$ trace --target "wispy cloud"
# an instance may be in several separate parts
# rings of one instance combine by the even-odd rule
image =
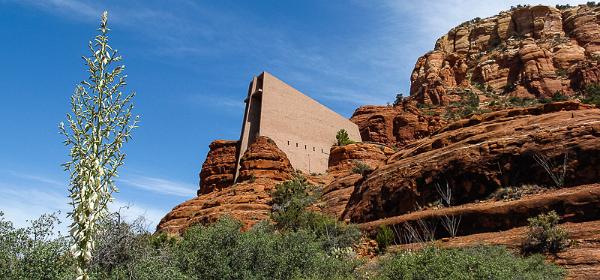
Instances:
[[[192,185],[165,179],[153,177],[145,176],[130,176],[125,178],[117,179],[117,184],[121,183],[127,185],[140,189],[150,191],[155,193],[188,198],[195,196],[197,187]]]
[[[140,217],[143,217],[147,224],[147,230],[152,232],[156,227],[166,212],[165,210],[147,206],[148,205],[136,204],[128,201],[120,200],[114,200],[109,206],[109,211],[114,212],[120,212],[125,221],[131,222]]]

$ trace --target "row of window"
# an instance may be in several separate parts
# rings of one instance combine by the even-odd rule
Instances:
[[[297,142],[296,141],[295,145],[298,149],[299,148],[302,146]],[[307,150],[310,148],[306,145],[304,145],[304,149]],[[312,149],[313,152],[316,152],[316,147],[313,146]],[[287,144],[289,147],[291,144],[291,143],[288,139]],[[325,153],[324,149],[322,147],[321,149],[321,153]]]

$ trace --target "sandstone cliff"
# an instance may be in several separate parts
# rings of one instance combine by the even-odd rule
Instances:
[[[465,89],[470,89],[491,100],[507,94],[513,96],[534,98],[550,98],[558,91],[567,96],[575,95],[586,86],[595,83],[600,76],[600,7],[582,5],[576,7],[560,9],[544,6],[528,6],[514,9],[489,18],[472,20],[454,28],[436,42],[434,50],[419,58],[412,73],[410,95],[415,97],[420,103],[442,105],[459,100]]]

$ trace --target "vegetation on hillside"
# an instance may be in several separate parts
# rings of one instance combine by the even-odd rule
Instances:
[[[521,246],[522,251],[527,254],[534,253],[556,253],[561,251],[567,247],[569,242],[568,239],[567,232],[558,225],[560,218],[554,210],[546,214],[541,214],[535,217],[528,219],[529,225],[529,231]]]
[[[483,246],[459,249],[441,249],[431,246],[418,251],[407,251],[391,255],[386,260],[382,261],[380,279],[421,279],[425,280],[464,279],[564,279],[565,271],[555,266],[546,264],[543,257],[538,255],[528,258],[517,258],[503,247],[489,247]]]
[[[357,256],[354,249],[361,235],[356,226],[346,224],[324,215],[310,210],[311,204],[319,192],[303,178],[298,176],[277,186],[273,193],[274,207],[273,222],[267,221],[260,222],[248,231],[241,232],[241,222],[229,217],[224,217],[212,225],[198,225],[188,228],[181,237],[171,237],[164,233],[150,234],[145,228],[144,220],[140,219],[127,223],[116,213],[106,216],[97,223],[96,245],[89,267],[89,278],[94,279],[510,279],[515,275],[522,275],[524,279],[563,279],[564,270],[552,264],[545,263],[542,256],[536,255],[526,258],[515,256],[503,247],[477,247],[461,249],[443,249],[430,246],[418,251],[403,251],[385,254],[377,261],[377,265],[368,265]],[[16,229],[0,215],[0,279],[71,279],[75,277],[75,259],[68,249],[73,243],[73,239],[55,232],[54,228],[58,221],[55,216],[44,216],[25,229]],[[395,238],[394,231],[384,226],[379,232],[377,239],[382,255]]]

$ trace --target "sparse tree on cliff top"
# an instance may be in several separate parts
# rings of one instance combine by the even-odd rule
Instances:
[[[124,65],[113,65],[121,59],[116,50],[108,45],[107,11],[101,17],[99,33],[89,45],[91,56],[84,58],[89,78],[77,85],[71,99],[71,113],[67,114],[67,124],[60,122],[59,130],[65,137],[64,144],[70,147],[71,160],[64,164],[65,170],[70,172],[70,196],[73,209],[69,215],[73,221],[70,227],[70,232],[75,242],[71,249],[77,262],[78,279],[89,279],[87,268],[91,259],[98,219],[107,213],[107,205],[112,199],[112,193],[118,190],[113,180],[117,175],[117,169],[123,164],[125,155],[121,150],[123,143],[130,139],[132,130],[137,127],[138,117],[132,118],[132,99],[135,94],[123,94],[121,90],[126,84],[126,75],[122,75]]]

